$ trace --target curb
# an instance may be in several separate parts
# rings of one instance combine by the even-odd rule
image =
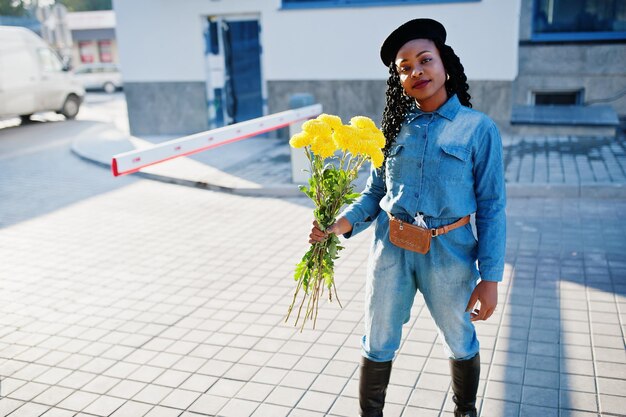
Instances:
[[[302,196],[297,184],[271,184],[256,188],[232,187],[220,185],[200,180],[194,180],[186,178],[181,178],[150,172],[140,172],[129,174],[141,178],[143,178],[173,184],[208,190],[221,192],[238,195],[256,197],[263,197],[290,198]],[[105,142],[98,142],[98,140],[92,137],[81,137],[73,141],[70,148],[72,153],[81,159],[92,163],[107,169],[111,172],[111,156],[134,148],[128,137],[122,136],[107,139]]]

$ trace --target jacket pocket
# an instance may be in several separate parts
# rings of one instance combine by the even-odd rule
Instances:
[[[465,171],[466,166],[470,158],[470,151],[464,147],[456,145],[450,145],[446,144],[441,146],[438,174],[443,181],[450,182],[457,182],[461,180]]]

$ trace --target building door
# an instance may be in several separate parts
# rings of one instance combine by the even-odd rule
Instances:
[[[222,16],[208,18],[205,28],[205,52],[207,71],[207,90],[209,113],[209,122],[212,128],[239,122],[262,116],[264,111],[263,92],[261,70],[261,49],[259,37],[260,27],[258,18],[233,17]]]

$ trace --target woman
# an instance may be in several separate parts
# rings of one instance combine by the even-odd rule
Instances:
[[[350,238],[375,222],[375,235],[370,254],[366,290],[365,332],[361,343],[363,356],[360,371],[360,416],[381,417],[393,359],[400,344],[402,325],[407,322],[417,289],[422,293],[450,360],[455,417],[476,417],[475,403],[480,371],[479,346],[472,321],[489,319],[497,304],[497,284],[503,276],[505,244],[505,191],[501,140],[495,124],[485,115],[472,109],[463,67],[452,49],[445,44],[446,31],[440,23],[431,19],[415,19],[404,24],[391,33],[381,47],[381,59],[389,69],[388,88],[382,126],[386,139],[385,162],[380,170],[373,169],[362,196],[344,211],[335,224],[322,232],[314,222],[309,242],[324,240],[330,232]],[[389,241],[389,229],[392,218],[408,223],[419,223],[432,230],[430,249],[424,254],[401,248]],[[475,212],[477,240],[465,218]]]

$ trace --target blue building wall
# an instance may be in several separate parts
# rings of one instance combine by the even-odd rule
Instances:
[[[36,18],[28,17],[4,16],[0,16],[0,25],[9,26],[19,26],[27,28],[35,32],[39,35],[41,35],[41,24]]]

